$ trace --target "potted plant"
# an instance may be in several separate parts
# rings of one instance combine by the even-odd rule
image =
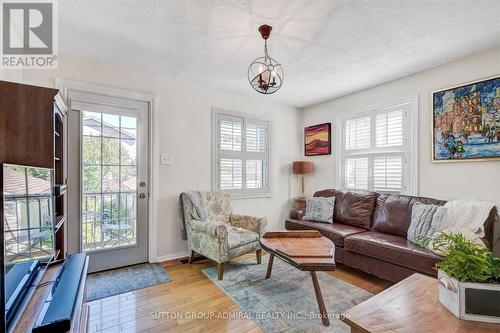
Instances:
[[[439,301],[457,317],[466,320],[500,323],[500,258],[494,256],[491,251],[470,241],[463,234],[441,233],[432,240],[432,248],[444,257],[442,261],[436,265],[438,269],[439,293]]]

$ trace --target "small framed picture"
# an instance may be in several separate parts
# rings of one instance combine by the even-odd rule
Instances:
[[[304,146],[305,156],[327,155],[331,154],[331,123],[324,123],[322,124],[306,127],[304,131]]]

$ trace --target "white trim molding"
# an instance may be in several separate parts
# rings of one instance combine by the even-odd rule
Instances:
[[[150,263],[154,263],[166,261],[170,260],[187,258],[189,255],[189,251],[181,251],[183,252],[178,252],[170,254],[159,256],[155,258],[153,259],[155,260],[149,260]]]

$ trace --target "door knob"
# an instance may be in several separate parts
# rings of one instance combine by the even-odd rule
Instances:
[[[142,200],[143,199],[146,197],[146,194],[144,193],[140,193],[139,196]]]

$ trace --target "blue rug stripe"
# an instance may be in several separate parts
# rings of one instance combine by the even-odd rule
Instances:
[[[96,273],[87,275],[87,301],[91,301],[132,291],[171,281],[170,277],[161,264],[151,264],[147,263]]]

